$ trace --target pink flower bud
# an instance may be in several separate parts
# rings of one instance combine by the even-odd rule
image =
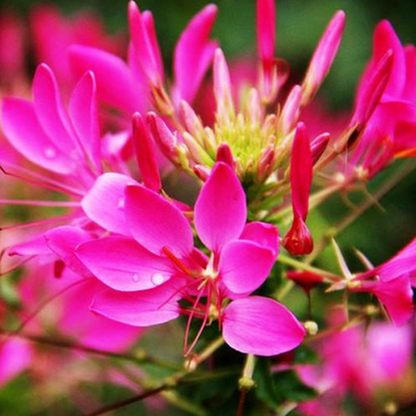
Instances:
[[[291,228],[284,238],[282,242],[283,247],[290,253],[295,256],[305,255],[311,253],[313,249],[313,240],[310,232],[303,219],[299,217],[295,217]]]
[[[217,105],[217,113],[224,123],[228,123],[230,116],[233,116],[234,112],[234,107],[232,97],[232,91],[229,70],[225,58],[221,49],[217,49],[215,53],[213,70],[214,86],[214,93]]]
[[[216,161],[219,162],[223,162],[228,165],[231,169],[235,170],[235,163],[233,155],[231,150],[228,144],[226,143],[221,143],[217,150]]]
[[[283,107],[280,117],[280,128],[283,135],[287,135],[292,131],[298,120],[300,111],[302,96],[302,90],[299,85],[295,85],[292,89],[287,98]]]
[[[154,112],[149,112],[147,115],[147,120],[153,137],[156,142],[165,156],[174,163],[178,163],[178,146],[177,139],[175,136],[166,125],[161,118],[159,118]]]
[[[393,54],[392,50],[388,50],[381,60],[378,63],[373,72],[372,76],[368,78],[366,84],[361,87],[361,92],[357,102],[355,111],[350,124],[352,126],[357,125],[358,130],[361,130],[373,113],[380,101],[389,80],[393,62]]]
[[[346,17],[344,11],[337,11],[329,23],[314,53],[307,71],[303,85],[304,93],[303,100],[303,104],[308,103],[313,97],[319,88],[328,73],[331,66],[338,51],[344,30]]]
[[[157,192],[159,192],[161,188],[161,180],[155,154],[154,144],[151,138],[140,114],[141,113],[135,113],[133,117],[133,133],[132,140],[136,155],[136,157],[145,186]]]
[[[323,153],[326,149],[330,138],[330,134],[328,133],[322,133],[314,139],[311,143],[311,149],[313,165],[319,160]]]

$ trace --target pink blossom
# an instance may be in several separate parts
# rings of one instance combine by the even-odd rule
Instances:
[[[200,317],[203,321],[199,334],[209,320],[218,319],[227,343],[238,351],[262,355],[274,355],[298,346],[305,334],[304,328],[286,308],[272,299],[248,296],[263,283],[269,274],[278,253],[278,236],[276,227],[261,223],[245,224],[247,212],[244,192],[234,172],[224,163],[217,163],[210,176],[202,188],[195,206],[194,223],[200,239],[212,253],[209,259],[194,247],[192,230],[188,220],[180,210],[158,194],[140,185],[128,186],[126,192],[125,211],[133,239],[126,237],[110,237],[81,244],[77,250],[77,255],[89,270],[111,289],[96,297],[92,306],[92,310],[109,318],[137,326],[148,326],[174,319],[182,313],[189,314],[188,329],[193,317]],[[183,309],[176,303],[181,297],[191,302],[191,310]],[[188,349],[185,343],[185,351],[189,353],[196,341]],[[233,300],[224,308],[224,301]]]

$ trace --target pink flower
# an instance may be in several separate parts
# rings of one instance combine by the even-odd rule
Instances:
[[[362,291],[373,293],[385,307],[391,319],[395,325],[401,325],[408,321],[412,315],[414,311],[411,275],[416,271],[416,239],[414,239],[396,255],[384,263],[366,272],[357,275],[352,281],[357,283],[356,287],[352,286],[351,290],[359,292]]]
[[[299,345],[305,334],[304,328],[286,308],[273,300],[256,296],[248,297],[267,279],[278,252],[278,236],[276,227],[258,222],[245,225],[247,212],[244,192],[234,172],[225,163],[217,163],[202,189],[195,205],[194,222],[199,238],[211,253],[210,258],[194,247],[192,228],[182,212],[160,195],[139,185],[126,187],[125,213],[133,238],[115,236],[80,244],[76,254],[89,270],[111,289],[96,297],[92,306],[92,310],[111,319],[137,326],[147,326],[165,322],[177,318],[181,313],[189,315],[188,329],[193,317],[200,317],[203,321],[198,336],[189,348],[185,345],[186,353],[192,349],[204,326],[213,319],[218,319],[224,338],[229,345],[241,352],[263,355],[274,355],[291,349]],[[190,309],[180,307],[177,302],[181,297],[191,303]]]

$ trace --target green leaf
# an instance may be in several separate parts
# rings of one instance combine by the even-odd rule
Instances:
[[[256,387],[255,391],[258,398],[273,408],[277,408],[286,402],[298,403],[311,400],[316,397],[317,393],[314,389],[302,383],[295,371],[289,370],[272,373],[270,369],[270,359],[261,358],[259,359],[253,376],[256,383]]]

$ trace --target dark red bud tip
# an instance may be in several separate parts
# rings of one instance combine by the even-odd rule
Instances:
[[[287,277],[292,280],[301,287],[307,293],[308,293],[319,284],[323,282],[323,278],[319,275],[311,272],[305,271],[287,271]]]
[[[291,254],[295,256],[299,256],[309,254],[313,251],[313,240],[310,232],[303,219],[299,217],[295,217],[291,228],[283,240],[282,244],[285,249]]]

